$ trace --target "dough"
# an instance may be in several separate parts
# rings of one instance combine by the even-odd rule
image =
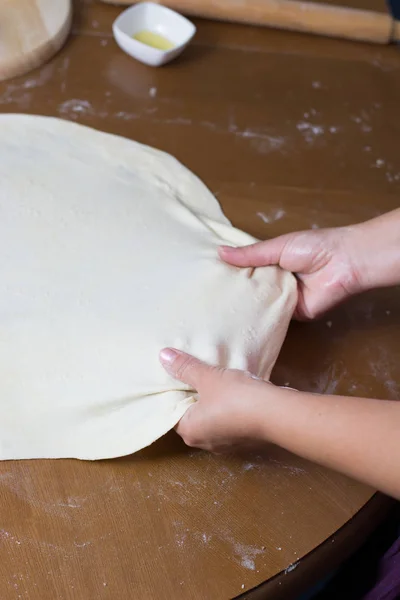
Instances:
[[[159,364],[158,353],[165,346],[177,347],[211,363],[252,371],[256,375],[268,378],[282,344],[297,298],[295,277],[277,268],[239,269],[224,265],[217,257],[218,244],[245,245],[255,239],[231,226],[214,198],[201,181],[169,155],[131,141],[58,119],[21,115],[0,115],[0,459],[59,458],[101,459],[130,454],[152,443],[175,425],[195,398],[190,388],[170,378]]]

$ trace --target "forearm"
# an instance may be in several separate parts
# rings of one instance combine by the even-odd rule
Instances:
[[[262,434],[263,438],[303,457],[351,476],[395,497],[400,498],[400,402],[347,397],[325,396],[285,390],[277,390],[272,393],[268,391],[268,399],[263,404],[263,418],[258,417],[262,424]]]
[[[400,284],[400,208],[368,221],[350,228],[351,246],[349,250],[353,255],[357,277],[362,291],[374,288],[387,287]]]

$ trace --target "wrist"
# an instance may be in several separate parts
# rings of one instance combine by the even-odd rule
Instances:
[[[367,234],[365,230],[365,223],[355,225],[344,228],[345,232],[345,246],[344,250],[349,262],[349,274],[348,283],[349,293],[353,295],[361,293],[365,291],[369,288],[369,267],[366,263],[366,255],[368,252],[368,245]]]
[[[296,395],[301,394],[291,388],[277,386],[269,382],[260,382],[255,401],[252,406],[251,417],[251,427],[253,438],[261,442],[277,443],[279,436],[279,431],[281,427],[287,419],[288,402],[291,403]]]
[[[400,284],[400,210],[396,210],[361,224],[348,228],[348,251],[352,262],[354,294],[376,288]]]

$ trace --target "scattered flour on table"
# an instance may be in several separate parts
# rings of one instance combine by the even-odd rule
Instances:
[[[285,463],[276,459],[270,457],[269,459],[268,457],[268,462],[278,466],[282,469],[289,472],[292,475],[300,475],[306,473],[306,470],[302,468]]]
[[[279,209],[268,215],[264,212],[257,212],[256,214],[264,223],[268,224],[279,220],[283,218],[286,214],[284,210],[283,209]]]
[[[255,570],[256,566],[256,560],[258,556],[265,553],[265,546],[263,548],[251,545],[246,545],[235,541],[233,538],[230,537],[226,539],[231,543],[233,547],[233,551],[236,559],[243,567],[249,570]]]
[[[300,121],[296,126],[297,130],[301,133],[305,141],[310,144],[315,142],[318,137],[322,136],[325,132],[325,128],[321,125],[317,125],[310,122],[304,121]]]
[[[66,101],[59,105],[58,110],[59,114],[68,118],[76,119],[78,115],[93,115],[95,111],[94,110],[92,105],[89,101],[80,99],[71,99]]]
[[[259,465],[249,462],[248,462],[243,465],[243,471],[250,471],[259,468]]]
[[[393,375],[393,370],[396,366],[396,358],[390,354],[387,349],[380,345],[376,350],[378,354],[378,357],[368,361],[371,374],[379,381],[382,383],[388,394],[388,398],[392,400],[400,400],[400,385]]]
[[[243,138],[261,140],[268,142],[271,150],[276,150],[281,148],[285,143],[285,137],[281,136],[272,135],[260,130],[253,129],[247,128],[241,131],[236,128],[229,130],[237,136]]]
[[[21,541],[16,537],[13,535],[8,531],[4,529],[0,529],[0,540],[6,540],[14,542],[17,545],[21,545]]]
[[[201,537],[202,537],[202,541],[206,544],[207,544],[211,541],[212,537],[212,535],[204,533],[203,533]]]
[[[92,542],[90,541],[79,543],[75,541],[74,542],[74,546],[78,548],[83,548],[92,544]]]
[[[57,503],[59,507],[76,509],[77,508],[81,508],[86,501],[87,501],[87,497],[74,497],[68,496],[66,499],[61,502]]]
[[[114,113],[113,112],[112,116],[118,119],[124,120],[126,121],[139,119],[140,117],[141,116],[135,113],[130,113],[123,111],[119,111]]]
[[[362,111],[358,114],[350,116],[351,121],[357,125],[362,133],[370,133],[372,130],[372,126],[370,122],[370,115],[364,110],[360,110]]]
[[[378,158],[371,164],[371,168],[378,169],[384,172],[386,180],[390,183],[396,182],[400,181],[400,171],[397,171],[393,164],[389,163],[383,158]]]
[[[268,130],[264,128],[247,127],[241,129],[237,124],[235,119],[234,112],[231,107],[229,112],[228,127],[227,129],[219,127],[216,124],[205,121],[201,122],[202,125],[219,133],[231,133],[236,137],[242,139],[249,140],[252,145],[259,153],[266,154],[274,151],[283,152],[288,140],[286,136],[282,135],[278,135],[275,131]]]
[[[400,181],[400,171],[396,173],[392,173],[388,171],[387,173],[386,171],[386,178],[389,183],[396,182]]]
[[[187,534],[185,533],[181,534],[176,534],[175,539],[176,543],[178,547],[183,547],[187,538]]]
[[[32,96],[32,91],[36,88],[42,87],[44,85],[51,79],[54,73],[54,64],[48,64],[41,69],[36,77],[31,76],[20,83],[9,82],[5,84],[5,90],[0,95],[0,105],[15,104],[22,110],[27,110],[31,104]]]

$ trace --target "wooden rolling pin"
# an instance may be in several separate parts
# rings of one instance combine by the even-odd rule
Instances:
[[[243,0],[239,2],[232,0],[154,0],[186,15],[224,21],[266,26],[347,39],[385,44],[395,41],[400,41],[400,22],[394,20],[388,11],[384,2],[373,2],[380,7],[376,10],[368,10],[315,2],[303,2],[299,0]],[[136,0],[101,0],[107,3],[129,5],[134,4]]]

